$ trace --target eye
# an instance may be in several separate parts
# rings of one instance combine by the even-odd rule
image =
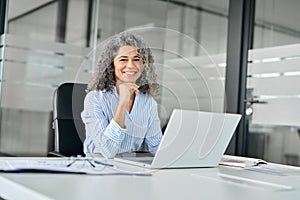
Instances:
[[[136,62],[139,62],[141,59],[138,57],[134,58],[135,63]]]
[[[121,62],[126,62],[127,60],[128,59],[122,58],[118,60]]]

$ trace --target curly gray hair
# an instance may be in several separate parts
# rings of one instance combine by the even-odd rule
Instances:
[[[93,77],[88,84],[87,88],[87,92],[94,90],[101,90],[112,91],[113,87],[116,84],[113,62],[119,48],[123,46],[132,46],[137,48],[140,55],[142,59],[143,65],[143,70],[140,77],[137,81],[137,85],[140,86],[139,90],[144,93],[147,93],[153,96],[158,95],[158,85],[156,81],[157,76],[153,65],[154,61],[152,53],[150,49],[143,40],[143,39],[136,35],[130,32],[123,32],[113,36],[106,45],[103,52],[100,56],[100,58],[97,64]]]

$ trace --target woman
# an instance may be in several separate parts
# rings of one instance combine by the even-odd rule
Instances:
[[[99,153],[108,158],[113,158],[118,153],[137,151],[146,148],[152,155],[156,152],[162,136],[157,109],[157,104],[151,96],[157,94],[158,86],[156,82],[156,77],[153,64],[154,60],[151,52],[141,38],[129,32],[124,32],[114,36],[107,44],[99,60],[93,79],[89,82],[87,90],[88,92],[84,102],[84,110],[81,115],[86,128],[86,139],[84,142],[84,150],[85,154],[94,153]]]

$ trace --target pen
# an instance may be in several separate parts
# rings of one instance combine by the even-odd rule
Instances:
[[[94,160],[94,163],[99,164],[105,166],[114,167],[114,165],[106,163],[104,163],[100,161]]]
[[[71,165],[73,165],[76,161],[77,160],[73,160],[72,162],[66,165],[66,167],[71,167]]]

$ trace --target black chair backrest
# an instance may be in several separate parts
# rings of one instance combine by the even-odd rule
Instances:
[[[54,121],[54,130],[55,134],[54,139],[54,150],[63,156],[67,156],[84,155],[83,150],[83,142],[85,138],[85,128],[80,115],[83,110],[84,100],[86,94],[85,90],[87,86],[86,84],[76,83],[64,83],[58,87],[54,95],[53,115]]]

